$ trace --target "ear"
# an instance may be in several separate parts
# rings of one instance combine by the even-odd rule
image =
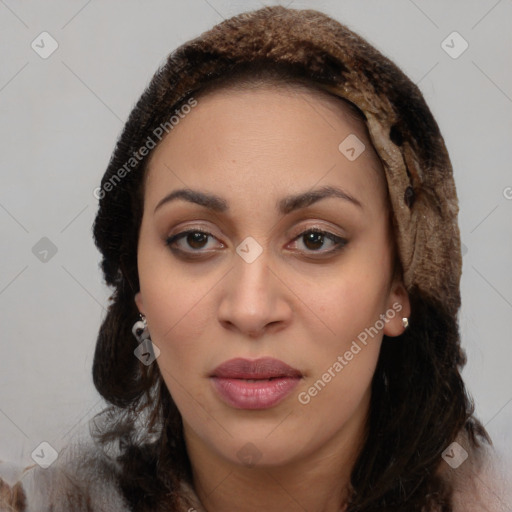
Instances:
[[[388,317],[389,319],[386,323],[383,332],[386,336],[393,337],[401,335],[405,330],[402,319],[410,317],[411,310],[409,296],[401,280],[394,281],[391,287],[387,305]]]
[[[140,291],[136,293],[134,299],[138,309],[140,313],[144,315],[145,314],[144,309],[143,301],[142,296]]]

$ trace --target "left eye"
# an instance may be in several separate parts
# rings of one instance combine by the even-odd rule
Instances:
[[[301,241],[303,246],[306,247],[306,251],[326,253],[330,253],[342,248],[346,244],[346,240],[337,236],[332,233],[316,229],[303,232],[299,236],[295,238],[295,242]],[[329,241],[330,248],[320,251],[325,245],[326,241]]]

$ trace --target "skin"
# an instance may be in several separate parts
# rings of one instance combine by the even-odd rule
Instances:
[[[394,254],[383,173],[362,122],[351,117],[340,100],[312,91],[282,87],[263,86],[250,90],[220,90],[198,97],[198,104],[169,134],[151,154],[145,183],[144,208],[138,247],[139,293],[134,297],[140,312],[146,316],[152,341],[162,351],[156,362],[183,418],[185,439],[193,470],[195,491],[208,512],[235,510],[338,512],[345,498],[348,479],[362,442],[369,405],[371,384],[383,335],[396,336],[404,331],[401,318],[411,315],[408,297],[400,278],[393,278]],[[303,376],[297,388],[282,402],[266,410],[240,410],[225,404],[216,393],[208,377],[219,364],[234,357],[254,358],[272,356],[299,370]],[[403,308],[305,405],[298,400],[351,346],[361,332],[374,324],[394,304]],[[289,194],[298,194],[324,186],[337,187],[359,200],[361,207],[339,197],[324,198],[304,208],[285,214],[277,212],[276,203]],[[185,187],[222,197],[230,208],[221,213],[179,198],[155,207],[171,192]],[[197,227],[212,234],[202,239],[181,238],[174,246],[203,256],[188,261],[165,243],[169,236]],[[355,161],[349,161],[337,147],[350,134],[355,134],[367,147]],[[248,235],[262,247],[262,253],[250,264],[237,254],[236,249]],[[323,229],[347,241],[342,250],[328,253],[337,245],[328,238],[312,239],[300,234],[311,228]],[[254,465],[247,467],[237,454],[243,447],[254,455]]]

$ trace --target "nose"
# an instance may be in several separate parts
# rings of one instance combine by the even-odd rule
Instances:
[[[226,276],[222,296],[218,310],[218,320],[224,328],[241,333],[250,338],[258,338],[266,333],[279,331],[287,326],[291,321],[293,311],[291,303],[291,292],[277,275],[275,270],[270,268],[266,258],[263,253],[255,261],[248,263],[241,258],[235,260],[235,268]]]

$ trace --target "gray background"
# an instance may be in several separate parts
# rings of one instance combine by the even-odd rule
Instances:
[[[0,226],[1,232],[0,303],[2,339],[0,361],[0,459],[32,463],[30,453],[44,440],[59,450],[102,405],[90,378],[96,333],[105,312],[109,291],[100,279],[99,255],[92,242],[91,227],[98,203],[92,192],[98,186],[124,121],[155,70],[173,48],[232,15],[262,6],[265,2],[217,0],[157,1],[26,1],[0,0]],[[492,435],[499,449],[512,457],[512,272],[512,171],[512,68],[510,64],[512,41],[512,2],[508,0],[450,1],[287,1],[280,2],[294,8],[316,8],[329,14],[356,31],[391,58],[420,86],[441,128],[454,166],[461,211],[459,218],[464,251],[460,326],[469,361],[463,375],[476,403],[478,415]],[[44,60],[30,46],[43,30],[49,32],[60,47]],[[456,30],[470,45],[456,60],[446,53],[441,43]],[[58,251],[44,262],[34,248],[43,236],[52,241]],[[461,48],[459,40],[447,39],[455,52]]]

